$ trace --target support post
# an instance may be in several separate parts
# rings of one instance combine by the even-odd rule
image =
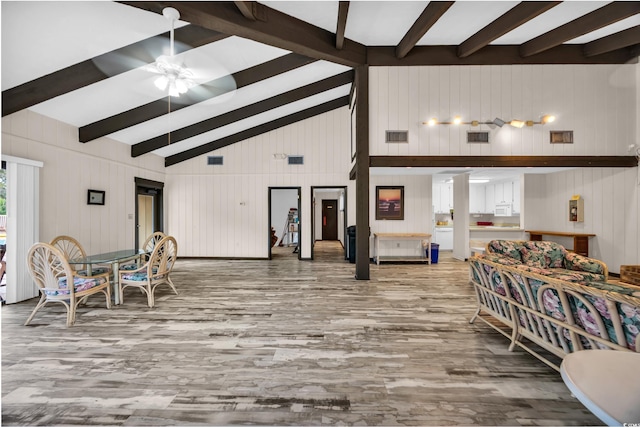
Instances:
[[[356,68],[356,76],[355,80],[356,88],[356,169],[355,173],[356,181],[356,272],[355,279],[360,280],[370,280],[369,252],[370,238],[369,210],[370,206],[369,192],[369,84],[368,65],[362,65]]]

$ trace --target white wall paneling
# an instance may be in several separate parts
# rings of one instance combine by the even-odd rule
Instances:
[[[373,234],[377,232],[388,233],[432,233],[432,199],[431,195],[432,179],[431,175],[397,176],[370,175],[370,224],[371,230],[370,255],[373,256],[374,243]],[[375,220],[376,186],[404,186],[404,220]],[[381,255],[397,255],[401,256],[418,255],[414,242],[404,242],[395,247],[381,247]]]
[[[637,168],[584,168],[544,175],[523,175],[525,196],[522,219],[525,229],[535,230],[564,231],[596,234],[589,241],[589,249],[590,255],[605,262],[611,272],[618,273],[620,265],[631,264],[640,264],[640,251],[638,245],[640,238],[640,187],[636,182],[638,172]],[[585,200],[585,222],[569,222],[568,217],[568,203],[573,194],[580,194]],[[547,238],[572,248],[572,240],[548,236]]]
[[[181,244],[181,256],[214,257],[262,258],[268,257],[267,233],[270,228],[268,221],[268,187],[301,187],[300,229],[302,258],[311,258],[311,187],[348,187],[348,223],[355,223],[355,182],[348,179],[350,167],[350,116],[348,108],[344,107],[237,143],[170,167],[166,169],[167,197],[172,200],[167,209],[169,214],[168,229]],[[304,165],[288,165],[286,160],[274,159],[273,153],[304,155]],[[224,155],[224,165],[212,167],[206,164],[206,155]],[[191,225],[195,222],[200,222],[200,229],[193,231]],[[275,224],[279,234],[281,225]]]
[[[638,64],[620,65],[527,65],[481,66],[385,67],[370,67],[371,132],[370,153],[374,155],[626,155],[628,145],[636,142],[638,109],[637,80]],[[420,123],[432,117],[449,122],[457,113],[466,121],[473,120],[490,121],[497,117],[505,119],[539,120],[545,113],[557,115],[556,122],[544,126],[540,125],[518,129],[506,125],[500,128],[483,124],[478,127],[445,125],[429,127]],[[384,140],[384,129],[410,129],[409,144],[387,144]],[[549,130],[574,130],[574,144],[549,144]],[[490,144],[466,144],[466,130],[489,130]],[[415,102],[416,93],[421,98]]]
[[[39,240],[49,241],[58,235],[70,235],[79,240],[88,253],[106,252],[134,247],[135,237],[134,221],[127,216],[134,213],[136,195],[134,178],[138,177],[158,181],[164,181],[164,164],[162,158],[151,154],[132,159],[129,146],[104,138],[85,144],[78,143],[78,129],[30,111],[26,110],[2,118],[2,154],[30,159],[45,163],[40,172],[40,197]],[[87,189],[103,190],[107,193],[105,206],[87,205]]]

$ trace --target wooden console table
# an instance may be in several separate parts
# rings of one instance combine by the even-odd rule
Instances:
[[[530,234],[530,240],[535,241],[543,241],[542,235],[546,235],[550,236],[573,237],[573,251],[581,255],[588,257],[589,249],[589,243],[588,239],[595,236],[595,234],[585,234],[566,232],[538,231],[524,230]]]
[[[403,241],[410,240],[422,242],[423,240],[427,240],[427,246],[421,249],[421,254],[426,256],[400,257],[395,256],[391,257],[387,257],[386,260],[391,261],[406,261],[425,260],[431,265],[431,241],[432,235],[425,233],[374,233],[374,247],[376,264],[379,265],[381,260],[380,251],[380,241],[385,240],[390,240],[394,241],[403,240]]]

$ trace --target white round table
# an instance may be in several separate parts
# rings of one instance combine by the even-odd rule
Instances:
[[[626,423],[633,423],[640,424],[640,353],[612,350],[581,350],[565,356],[560,367],[562,379],[575,397],[588,409],[603,422],[610,426]]]

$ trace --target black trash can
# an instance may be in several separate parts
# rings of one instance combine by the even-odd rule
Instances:
[[[347,229],[347,250],[348,258],[350,263],[355,263],[356,253],[355,249],[356,233],[356,226],[348,226]]]
[[[435,243],[431,243],[431,254],[430,252],[431,259],[431,264],[438,263],[439,251],[439,244]]]

